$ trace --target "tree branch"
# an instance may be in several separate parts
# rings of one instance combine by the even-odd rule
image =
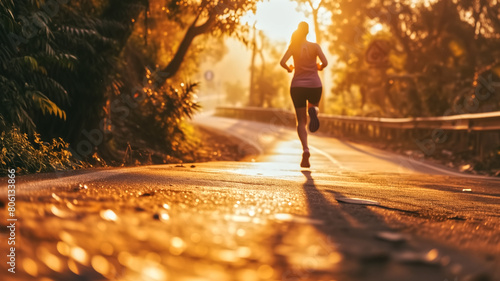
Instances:
[[[197,25],[198,20],[203,10],[201,10],[197,15],[187,30],[185,35],[180,43],[174,56],[167,66],[161,70],[161,74],[156,76],[157,78],[154,84],[154,88],[159,88],[165,83],[167,79],[175,75],[179,69],[190,46],[195,37],[201,34],[203,34],[209,31],[215,21],[217,13],[210,13],[208,18],[203,24]]]

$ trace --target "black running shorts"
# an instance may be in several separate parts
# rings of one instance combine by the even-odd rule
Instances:
[[[308,106],[307,105],[307,101],[311,104],[316,105],[316,107],[319,103],[321,98],[322,92],[322,87],[315,88],[295,87],[291,87],[290,91],[292,100],[295,108],[300,108]]]

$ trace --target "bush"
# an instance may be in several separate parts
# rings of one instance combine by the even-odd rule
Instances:
[[[0,175],[6,175],[8,169],[16,168],[17,173],[29,173],[46,172],[80,168],[85,165],[79,161],[74,161],[71,152],[68,151],[68,144],[61,139],[53,139],[51,143],[43,142],[40,138],[40,134],[35,134],[33,140],[30,140],[27,134],[22,134],[18,128],[14,128],[10,130],[2,132],[0,136]]]
[[[201,107],[194,101],[197,83],[182,83],[180,88],[176,88],[170,85],[156,90],[149,88],[143,88],[143,97],[133,106],[127,107],[129,114],[125,119],[122,113],[111,115],[113,127],[112,133],[112,147],[117,151],[125,151],[125,164],[151,164],[189,162],[194,160],[199,141],[193,135],[195,130],[185,123]],[[118,97],[118,101],[129,100],[134,100],[134,95],[128,98]],[[118,103],[118,105],[126,107],[127,103]]]

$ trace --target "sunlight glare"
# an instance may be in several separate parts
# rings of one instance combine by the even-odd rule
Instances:
[[[428,7],[438,1],[436,0],[411,0],[410,2],[410,6],[411,8],[415,8],[419,5],[423,5],[424,7]]]
[[[258,30],[262,30],[269,39],[284,42],[289,42],[291,35],[301,21],[305,21],[309,23],[310,27],[310,31],[308,37],[307,37],[309,41],[315,41],[314,28],[311,21],[306,18],[303,14],[296,10],[297,6],[297,3],[286,0],[272,0],[274,1],[259,2],[257,5],[257,10],[256,15],[250,12],[243,18],[243,22],[252,25],[255,23]]]
[[[370,28],[370,32],[371,34],[375,34],[377,33],[383,29],[383,25],[379,23],[378,23],[374,25]]]

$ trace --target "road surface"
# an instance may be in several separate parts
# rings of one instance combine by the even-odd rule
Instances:
[[[16,187],[15,274],[8,272],[7,254],[11,253],[6,241],[11,234],[7,228],[6,177],[0,185],[4,210],[0,216],[2,227],[0,279],[5,280],[107,280],[344,280],[500,280],[500,234],[499,181],[492,178],[461,176],[444,168],[427,165],[393,154],[327,137],[311,136],[311,169],[299,168],[301,149],[294,130],[273,125],[205,116],[196,118],[195,122],[204,126],[215,127],[241,139],[241,150],[254,154],[243,162],[222,162],[148,166],[132,168],[88,170],[47,175],[18,177]]]

